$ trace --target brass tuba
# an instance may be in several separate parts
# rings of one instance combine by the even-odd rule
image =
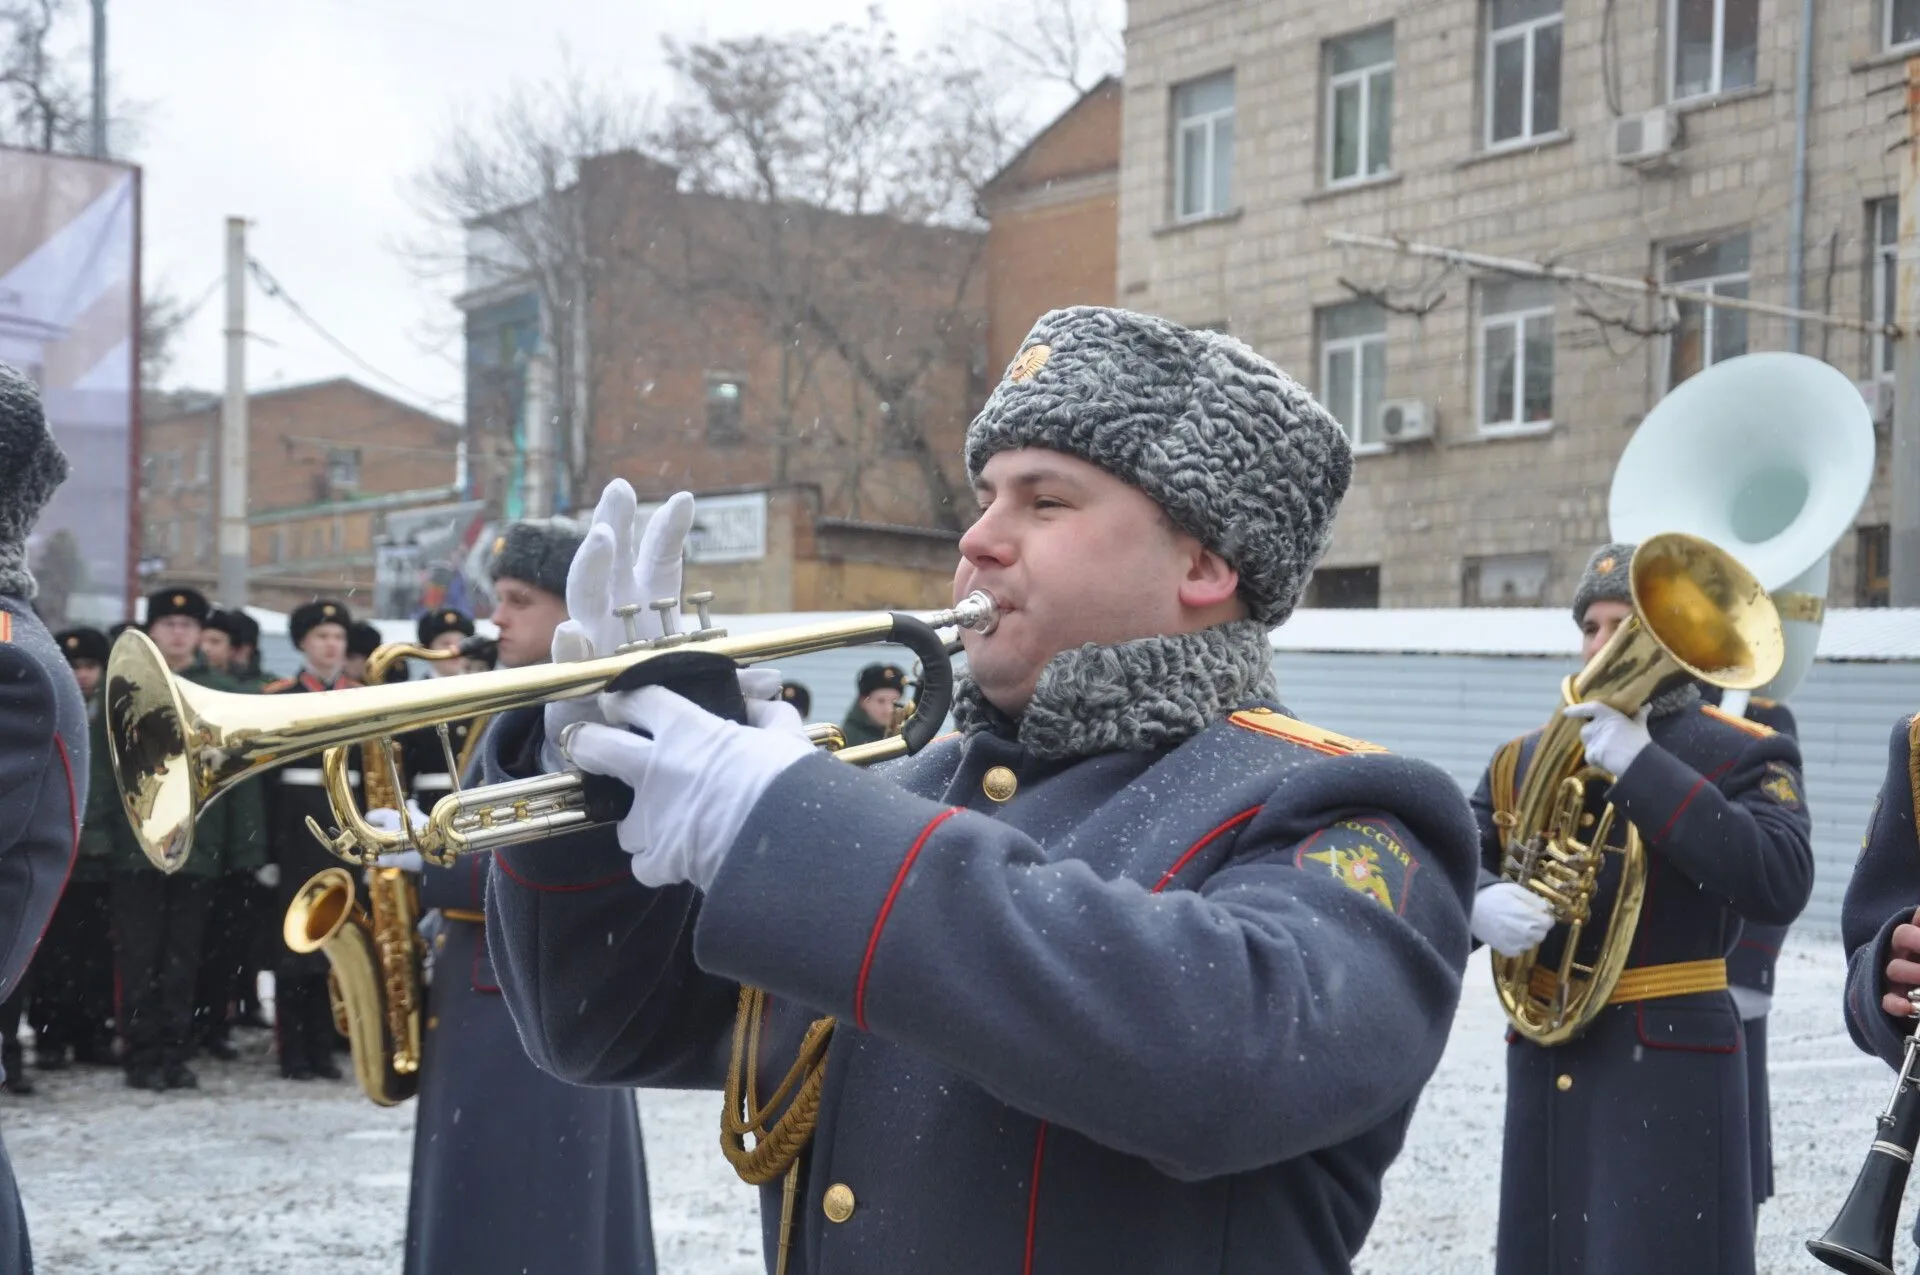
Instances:
[[[1546,900],[1563,940],[1558,961],[1543,966],[1538,948],[1516,957],[1491,956],[1497,991],[1515,1031],[1541,1045],[1559,1045],[1575,1037],[1605,1008],[1629,953],[1646,885],[1646,850],[1639,833],[1628,823],[1621,846],[1609,845],[1618,817],[1611,803],[1588,823],[1588,784],[1611,778],[1586,762],[1579,734],[1580,722],[1555,712],[1535,744],[1512,811],[1495,814],[1505,846],[1500,874]],[[1783,656],[1782,626],[1766,590],[1736,559],[1704,540],[1680,532],[1650,536],[1635,551],[1629,569],[1634,611],[1581,672],[1562,683],[1563,705],[1596,700],[1632,716],[1663,683],[1682,673],[1724,688],[1750,690],[1777,676]],[[1617,890],[1606,918],[1594,916],[1603,873],[1610,855],[1621,859]],[[1595,925],[1602,926],[1597,949],[1584,942]]]
[[[265,697],[209,690],[173,676],[151,640],[135,629],[122,634],[109,659],[104,698],[111,762],[124,809],[145,856],[165,872],[177,871],[191,853],[193,822],[203,807],[251,776],[324,750],[468,718],[598,693],[647,660],[692,646],[743,667],[848,646],[889,642],[907,646],[925,660],[928,676],[915,717],[900,735],[839,751],[840,758],[860,765],[916,752],[939,730],[951,701],[952,665],[936,629],[958,627],[988,633],[998,620],[991,597],[977,592],[949,610],[923,616],[889,613],[734,637],[703,622],[700,632],[629,644],[610,657],[299,696]],[[335,753],[325,770],[342,781],[328,789],[347,834],[331,840],[335,851],[356,864],[411,846],[429,857],[476,852],[551,836],[619,817],[599,811],[579,773],[552,774],[452,793],[434,805],[428,829],[387,833],[368,826],[353,807],[344,753]]]
[[[417,884],[408,873],[395,867],[373,866],[367,872],[368,902],[363,910],[356,901],[352,877],[342,869],[327,868],[306,882],[296,894],[283,919],[283,940],[298,953],[323,952],[330,963],[329,994],[337,1028],[349,1041],[355,1076],[366,1095],[378,1105],[393,1106],[415,1095],[421,1061],[424,1004],[423,953],[417,928],[420,918]],[[361,743],[365,806],[396,810],[405,823],[405,781],[396,740],[382,736]],[[381,687],[394,663],[411,656],[435,661],[457,657],[457,653],[392,642],[378,647],[367,660],[365,684]],[[442,741],[453,765],[443,726]],[[345,745],[329,751],[345,754]]]

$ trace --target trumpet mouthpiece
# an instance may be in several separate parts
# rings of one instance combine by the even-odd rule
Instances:
[[[933,627],[957,627],[970,630],[984,635],[992,632],[998,622],[998,605],[990,595],[982,590],[975,590],[948,612],[942,613],[933,619]]]

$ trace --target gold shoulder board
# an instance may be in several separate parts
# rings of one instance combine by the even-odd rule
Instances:
[[[262,693],[275,693],[283,691],[295,685],[295,678],[282,678],[271,682],[262,687]]]
[[[1765,738],[1775,733],[1772,728],[1762,723],[1743,717],[1737,717],[1727,714],[1714,705],[1704,704],[1700,706],[1704,714],[1759,738]]]
[[[1329,755],[1344,755],[1358,753],[1384,753],[1389,751],[1375,744],[1341,735],[1285,716],[1265,707],[1234,712],[1229,719],[1231,723],[1244,729],[1290,741]]]
[[[10,613],[0,610],[0,642],[10,642],[12,622]]]

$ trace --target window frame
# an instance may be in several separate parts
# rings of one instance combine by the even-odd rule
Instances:
[[[1682,96],[1679,91],[1679,72],[1680,46],[1678,9],[1683,0],[1666,0],[1667,36],[1667,99],[1670,104],[1704,101],[1732,92],[1744,91],[1758,83],[1757,65],[1754,83],[1729,89],[1725,84],[1727,7],[1729,3],[1754,3],[1756,10],[1756,32],[1759,28],[1758,17],[1759,0],[1712,0],[1714,11],[1711,87],[1703,91]],[[1890,13],[1892,0],[1885,0]]]
[[[1881,30],[1881,51],[1888,52],[1920,48],[1920,33],[1907,41],[1894,42],[1894,21],[1896,0],[1881,0],[1882,15]]]
[[[1525,421],[1526,349],[1526,325],[1529,320],[1543,317],[1549,320],[1550,348],[1555,352],[1555,375],[1557,380],[1557,295],[1551,304],[1489,313],[1482,291],[1475,320],[1474,335],[1475,419],[1477,435],[1487,438],[1517,437],[1550,432],[1554,427],[1553,411],[1545,421]],[[1514,328],[1515,334],[1514,385],[1515,420],[1491,423],[1486,420],[1488,385],[1487,368],[1487,337],[1490,329],[1501,326]]]
[[[328,485],[332,491],[353,493],[360,491],[361,460],[360,449],[356,447],[328,446],[325,459]],[[350,477],[342,479],[342,471],[350,468]]]
[[[1546,603],[1553,578],[1553,554],[1546,550],[1474,555],[1463,558],[1461,565],[1461,607],[1472,609],[1506,609],[1539,607]],[[1512,601],[1489,601],[1485,599],[1483,587],[1489,565],[1502,565],[1521,562],[1542,567],[1542,584],[1539,594],[1531,596],[1515,595]]]
[[[1872,320],[1882,324],[1894,323],[1897,303],[1896,288],[1887,286],[1887,264],[1892,261],[1897,271],[1899,240],[1898,195],[1868,202],[1869,217],[1872,221],[1869,294]],[[1894,377],[1893,346],[1883,331],[1871,332],[1872,379],[1890,380]],[[1880,235],[1883,225],[1891,220],[1892,237],[1882,242]]]
[[[1393,175],[1391,133],[1392,120],[1388,120],[1389,154],[1386,165],[1378,171],[1369,171],[1371,132],[1371,80],[1378,75],[1394,76],[1397,69],[1397,31],[1392,55],[1383,61],[1355,69],[1336,73],[1331,70],[1331,50],[1333,46],[1386,27],[1391,31],[1394,24],[1386,23],[1327,39],[1322,48],[1322,71],[1325,83],[1322,107],[1326,122],[1325,129],[1326,139],[1324,177],[1328,189],[1341,188],[1384,180]],[[1360,145],[1356,174],[1346,177],[1335,176],[1335,165],[1338,148],[1338,112],[1336,104],[1338,90],[1349,84],[1358,84],[1360,111],[1358,127]]]
[[[704,435],[707,442],[714,445],[737,445],[746,441],[744,418],[744,407],[747,391],[747,380],[744,375],[710,371],[705,374],[703,403],[704,415]],[[730,384],[735,390],[733,401],[733,420],[730,426],[715,427],[716,390]]]
[[[1486,43],[1484,49],[1485,101],[1483,140],[1487,151],[1499,151],[1533,144],[1564,131],[1558,122],[1552,130],[1541,131],[1534,127],[1534,88],[1536,68],[1536,33],[1540,28],[1551,25],[1562,25],[1562,67],[1564,75],[1564,4],[1560,11],[1496,28],[1492,27],[1492,6],[1489,2]],[[1523,128],[1517,136],[1506,139],[1496,139],[1493,134],[1497,100],[1495,73],[1495,55],[1498,45],[1513,39],[1524,40],[1525,58],[1522,85]]]
[[[1233,67],[1175,84],[1169,93],[1173,132],[1173,153],[1172,212],[1175,223],[1195,222],[1225,216],[1233,209],[1234,149],[1230,141],[1226,149],[1225,202],[1222,207],[1212,207],[1219,161],[1219,126],[1223,123],[1234,124],[1237,111],[1237,80]],[[1187,147],[1189,134],[1197,131],[1204,134],[1207,186],[1200,210],[1185,213]],[[1186,116],[1180,115],[1180,94],[1215,80],[1225,80],[1231,99],[1227,106]]]
[[[1376,344],[1380,347],[1382,366],[1381,402],[1387,401],[1386,381],[1389,374],[1387,319],[1386,311],[1378,307],[1381,324],[1379,331],[1350,336],[1332,337],[1325,335],[1327,319],[1333,311],[1351,306],[1366,305],[1366,301],[1354,301],[1320,308],[1315,315],[1316,335],[1320,343],[1319,386],[1322,403],[1336,420],[1344,424],[1354,454],[1372,454],[1390,451],[1390,445],[1383,440],[1365,439],[1368,423],[1364,419],[1342,414],[1342,405],[1333,404],[1329,391],[1331,380],[1331,360],[1336,353],[1349,352],[1353,357],[1352,407],[1364,404],[1364,365],[1366,346]]]
[[[1753,279],[1751,230],[1743,230],[1717,238],[1722,243],[1739,236],[1748,240],[1748,268],[1743,272],[1726,273],[1679,281],[1672,278],[1673,258],[1676,253],[1699,247],[1703,243],[1714,243],[1714,237],[1665,245],[1660,250],[1660,271],[1663,284],[1675,292],[1692,292],[1707,297],[1718,296],[1717,286],[1737,282],[1745,286],[1750,300]],[[1721,360],[1714,357],[1714,338],[1720,307],[1706,303],[1703,307],[1702,349],[1703,361],[1690,375],[1696,375],[1709,369]],[[1662,390],[1669,393],[1680,382],[1674,379],[1674,345],[1681,329],[1676,325],[1662,344]],[[1751,332],[1748,341],[1743,354],[1751,351]]]

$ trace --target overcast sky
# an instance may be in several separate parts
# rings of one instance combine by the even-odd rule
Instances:
[[[389,380],[382,380],[336,351],[279,302],[250,288],[248,381],[256,390],[344,374],[447,414],[457,413],[461,378],[446,294],[416,281],[395,246],[422,226],[409,206],[408,179],[425,165],[455,112],[482,112],[514,79],[537,80],[558,71],[564,46],[579,65],[665,103],[674,93],[660,56],[660,36],[720,37],[860,20],[868,0],[709,0],[699,3],[606,0],[221,0],[108,0],[111,92],[141,107],[136,159],[144,166],[144,278],[192,304],[222,277],[224,220],[230,213],[250,219],[249,250],[307,312]],[[224,377],[222,297],[215,292],[184,330],[169,384],[218,388]],[[951,31],[960,7],[928,0],[888,0],[880,6],[906,44],[925,47]],[[1110,0],[1116,28],[1122,0]]]

